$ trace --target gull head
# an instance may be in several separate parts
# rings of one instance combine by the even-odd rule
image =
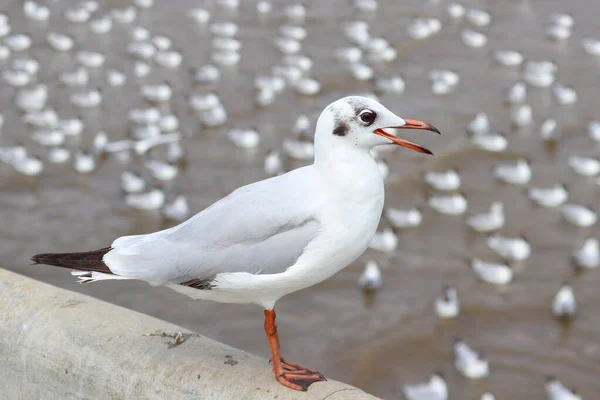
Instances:
[[[438,129],[427,123],[421,121],[401,118],[376,101],[368,98],[357,96],[350,96],[338,100],[332,103],[324,109],[317,122],[315,138],[315,150],[326,148],[355,148],[369,152],[374,147],[384,145],[396,145],[408,148],[422,153],[433,154],[431,151],[422,146],[397,136],[392,132],[402,129],[413,129],[433,131],[439,134]]]

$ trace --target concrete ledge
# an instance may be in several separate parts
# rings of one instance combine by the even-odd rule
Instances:
[[[354,387],[333,381],[315,383],[305,392],[297,392],[283,387],[275,381],[270,366],[266,360],[214,341],[169,323],[89,297],[54,287],[0,268],[0,399],[161,399],[269,399],[286,400],[290,399],[371,400],[376,398]],[[177,339],[162,334],[174,334],[182,331],[182,337]]]

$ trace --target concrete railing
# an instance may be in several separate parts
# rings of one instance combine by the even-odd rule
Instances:
[[[275,381],[269,363],[265,360],[209,339],[169,323],[83,295],[60,289],[0,268],[0,398],[9,400],[48,399],[74,400],[79,399],[178,399],[245,399],[286,399],[371,400],[376,398],[354,387],[330,380],[313,384],[307,392],[298,392],[285,388]],[[183,333],[180,337],[175,338],[177,332]]]

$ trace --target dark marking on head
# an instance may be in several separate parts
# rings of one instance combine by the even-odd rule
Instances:
[[[202,290],[211,290],[214,285],[211,282],[211,280],[205,279],[194,279],[180,283],[180,285]]]
[[[333,134],[339,136],[345,136],[348,132],[349,128],[347,124],[346,123],[341,121],[337,121],[336,125],[333,131]]]
[[[362,98],[353,96],[346,99],[346,103],[354,110],[356,116],[357,115],[366,107],[366,105]]]

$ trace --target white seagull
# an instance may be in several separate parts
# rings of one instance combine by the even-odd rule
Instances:
[[[440,373],[435,373],[430,378],[428,382],[424,383],[409,385],[404,385],[403,392],[407,400],[448,400],[448,390],[446,381]]]
[[[582,247],[573,254],[573,260],[576,266],[580,268],[587,269],[594,269],[600,267],[600,247],[598,239],[591,237],[586,239]]]
[[[80,253],[39,254],[32,257],[34,263],[74,269],[80,281],[90,282],[109,279],[136,279],[146,281],[153,285],[164,285],[195,298],[231,303],[254,303],[264,307],[265,331],[269,340],[275,378],[286,387],[297,390],[306,390],[312,383],[325,380],[322,374],[283,360],[279,346],[275,318],[274,305],[281,297],[325,280],[351,263],[367,249],[377,229],[384,204],[384,189],[383,180],[370,150],[377,145],[394,144],[430,154],[424,147],[388,133],[386,129],[419,129],[440,132],[425,122],[400,118],[377,102],[360,96],[351,96],[336,101],[325,108],[317,121],[315,137],[315,155],[313,164],[239,188],[231,194],[177,226],[154,233],[119,237],[109,246],[95,251]]]
[[[515,185],[525,185],[531,180],[532,172],[529,161],[525,159],[520,159],[514,164],[502,164],[496,165],[493,172],[495,177],[503,182]]]
[[[557,184],[553,186],[548,188],[533,188],[529,189],[527,193],[529,198],[534,202],[540,206],[550,208],[559,206],[565,203],[568,199],[569,194],[564,184]]]
[[[451,169],[446,171],[440,172],[426,172],[424,177],[425,182],[431,187],[437,190],[444,191],[454,191],[459,189],[461,184],[461,179],[459,174],[456,169]]]
[[[377,262],[373,260],[369,260],[365,265],[364,271],[361,275],[358,280],[358,284],[360,288],[364,291],[368,292],[372,292],[377,290],[381,287],[382,283],[382,279],[381,272],[379,266]]]
[[[480,232],[490,232],[499,229],[504,226],[505,222],[504,207],[503,202],[497,201],[491,204],[489,212],[485,213],[477,214],[470,216],[467,220],[467,224],[474,230]]]
[[[570,389],[564,385],[557,379],[553,377],[548,377],[545,386],[546,395],[548,400],[582,400],[582,396],[578,395],[575,390]]]
[[[555,317],[566,320],[571,319],[576,315],[577,311],[577,303],[575,297],[574,290],[570,284],[563,284],[559,289],[556,294],[553,301],[552,306],[552,311]]]
[[[456,338],[453,346],[454,356],[454,364],[457,370],[465,377],[471,379],[481,379],[487,377],[489,373],[489,364],[488,360],[468,346],[463,340]]]
[[[488,283],[499,285],[504,285],[509,283],[513,280],[514,273],[511,267],[505,264],[493,263],[488,262],[475,258],[473,258],[471,262],[471,266],[476,275],[479,279]]]
[[[486,242],[489,248],[505,259],[513,261],[521,261],[530,257],[531,253],[531,246],[525,237],[518,237],[512,238],[499,235],[493,235],[488,237]]]
[[[436,314],[439,318],[448,319],[455,318],[460,312],[460,305],[459,301],[458,294],[456,287],[449,285],[445,285],[442,289],[442,293],[436,298],[435,303],[435,310]]]

